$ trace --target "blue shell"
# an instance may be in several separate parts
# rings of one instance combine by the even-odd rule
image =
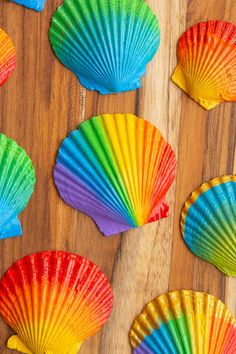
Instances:
[[[153,58],[160,44],[160,31],[157,18],[156,17],[144,0],[65,0],[63,4],[56,12],[53,17],[49,35],[51,44],[55,53],[59,60],[77,76],[81,84],[90,90],[96,90],[103,94],[107,94],[133,90],[141,87],[141,77],[145,74],[147,65]]]
[[[39,12],[43,10],[46,0],[10,0],[15,3],[26,7],[34,10]]]

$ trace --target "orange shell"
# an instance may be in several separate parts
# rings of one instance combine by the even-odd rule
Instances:
[[[173,74],[172,79],[176,84],[193,98],[197,102],[206,109],[209,110],[224,101],[236,101],[236,25],[222,21],[208,21],[206,22],[201,22],[189,28],[180,38],[178,46],[178,64]]]

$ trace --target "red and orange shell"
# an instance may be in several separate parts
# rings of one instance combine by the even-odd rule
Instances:
[[[98,331],[108,319],[112,309],[113,297],[111,288],[107,279],[100,269],[87,259],[83,257],[69,253],[56,251],[48,251],[26,256],[12,265],[5,274],[0,283],[0,315],[13,329],[18,334],[9,338],[8,347],[24,353],[42,354],[46,353],[55,354],[76,354],[84,341]]]
[[[12,41],[10,37],[0,28],[0,87],[8,80],[16,66],[16,54],[14,46]]]
[[[178,64],[173,74],[172,79],[176,84],[188,94],[197,102],[206,109],[209,110],[222,102],[229,101],[236,101],[236,25],[222,21],[208,21],[206,22],[201,22],[189,28],[180,38],[178,46]]]

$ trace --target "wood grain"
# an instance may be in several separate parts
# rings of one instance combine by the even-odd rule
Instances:
[[[11,79],[0,90],[0,131],[13,138],[26,149],[33,161],[37,177],[37,183],[35,192],[26,210],[21,215],[24,233],[22,238],[9,239],[0,241],[0,275],[4,272],[13,262],[24,255],[41,250],[60,249],[77,253],[88,257],[101,267],[110,279],[114,290],[115,304],[111,319],[100,333],[86,342],[81,349],[80,354],[127,354],[131,352],[128,340],[128,332],[132,323],[134,316],[140,312],[145,303],[166,290],[184,288],[207,291],[227,302],[236,316],[236,280],[227,278],[212,266],[198,259],[188,251],[181,237],[179,229],[179,218],[182,206],[191,191],[207,179],[225,174],[236,173],[236,135],[235,104],[223,104],[208,113],[189,98],[171,82],[170,77],[176,64],[176,46],[178,38],[187,27],[201,20],[212,19],[222,19],[236,23],[236,2],[232,0],[167,0],[163,1],[149,0],[148,2],[159,18],[161,30],[161,46],[155,58],[149,66],[147,75],[143,81],[143,88],[136,92],[101,97],[97,92],[89,92],[80,86],[75,76],[59,63],[53,54],[48,39],[48,31],[52,14],[60,4],[62,0],[48,0],[44,11],[39,14],[4,0],[0,4],[0,26],[10,34],[14,41],[17,52],[17,67]],[[134,113],[149,120],[157,126],[172,145],[178,157],[178,171],[176,181],[168,195],[170,206],[169,218],[153,224],[106,239],[100,233],[91,219],[67,206],[59,197],[53,184],[52,171],[58,146],[62,139],[81,122],[99,113],[126,113]],[[12,331],[0,320],[0,353],[13,353],[4,346]]]

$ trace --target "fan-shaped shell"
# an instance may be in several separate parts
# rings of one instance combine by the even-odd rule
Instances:
[[[188,290],[175,291],[161,295],[148,304],[146,306],[140,315],[136,317],[130,332],[130,341],[133,348],[133,354],[201,354],[235,354],[236,350],[236,322],[226,305],[212,295]]]
[[[52,19],[52,23],[50,31],[50,40],[54,51],[59,60],[77,76],[81,84],[90,90],[96,90],[103,94],[134,90],[141,86],[141,77],[145,74],[147,65],[151,60],[155,54],[159,46],[160,40],[160,32],[157,18],[151,10],[144,0],[65,0],[62,6],[57,10]]]
[[[150,123],[131,114],[124,115],[120,114],[114,115],[107,114],[95,117],[83,123],[64,140],[58,152],[54,174],[55,182],[61,196],[69,205],[89,215],[97,224],[102,232],[107,236],[160,219],[167,216],[168,206],[165,200],[165,196],[174,179],[176,163],[174,152],[171,147],[164,139],[160,132]]]
[[[3,318],[13,329],[17,334],[9,339],[8,347],[24,353],[35,354],[76,354],[84,341],[89,337],[95,334],[106,322],[111,312],[113,299],[111,288],[107,279],[100,269],[87,259],[78,255],[57,251],[48,251],[26,256],[12,265],[1,279],[0,286],[0,314]]]
[[[185,241],[187,245],[194,254],[218,267],[221,271],[228,275],[236,276],[236,176],[225,176],[220,178],[216,178],[203,184],[202,186],[195,190],[185,204],[181,218],[181,230]]]
[[[16,54],[14,46],[12,41],[10,37],[0,28],[0,87],[8,80],[16,66]]]
[[[21,226],[17,216],[26,206],[34,190],[35,178],[34,168],[30,159],[23,148],[19,147],[16,142],[2,134],[0,134],[0,239],[20,235],[22,234]]]
[[[26,7],[34,10],[40,12],[43,10],[46,0],[10,0],[15,3]]]
[[[173,81],[203,107],[208,110],[225,101],[236,101],[236,25],[222,21],[208,21],[206,22],[201,22],[189,28],[180,38],[178,46],[178,64],[172,77]]]

